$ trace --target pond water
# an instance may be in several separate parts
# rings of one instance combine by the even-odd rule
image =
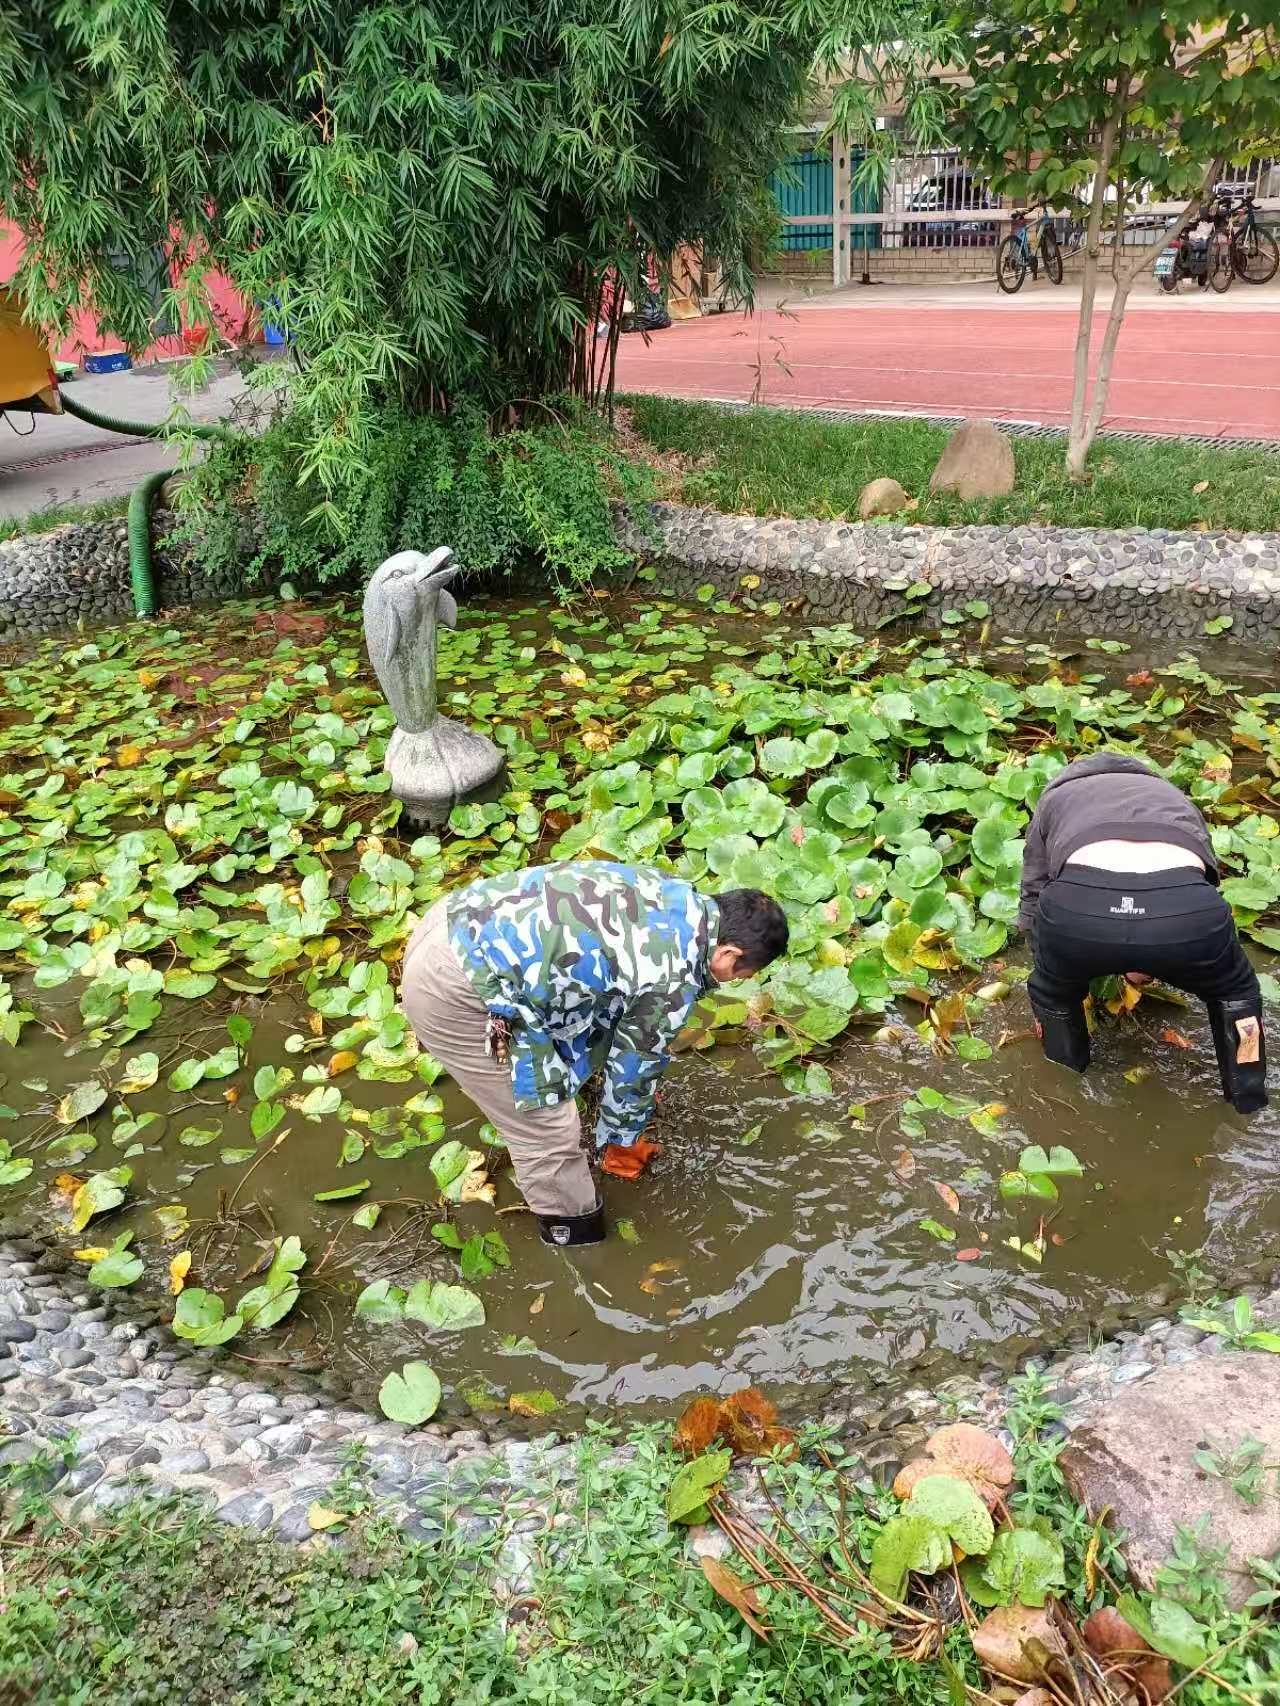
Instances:
[[[1003,643],[979,611],[941,653],[919,635],[866,647],[841,630],[817,641],[770,609],[687,611],[615,600],[552,616],[501,602],[465,623],[447,651],[457,708],[506,727],[514,792],[483,816],[411,844],[396,839],[376,769],[388,725],[359,653],[354,615],[335,604],[274,614],[247,606],[163,632],[132,627],[11,657],[0,702],[0,786],[11,814],[0,844],[0,960],[13,1010],[35,1014],[0,1051],[1,1135],[12,1145],[0,1205],[70,1249],[110,1247],[131,1231],[138,1295],[168,1298],[170,1260],[189,1251],[187,1283],[234,1305],[285,1236],[307,1253],[297,1303],[272,1331],[238,1333],[233,1348],[266,1365],[331,1367],[368,1395],[407,1358],[430,1361],[454,1410],[557,1406],[557,1424],[598,1409],[668,1410],[696,1392],[756,1383],[796,1410],[876,1381],[913,1386],[1153,1310],[1179,1250],[1230,1277],[1280,1255],[1272,1173],[1280,1110],[1245,1121],[1222,1103],[1205,1014],[1149,998],[1125,1016],[1100,1015],[1093,1068],[1083,1080],[1045,1063],[1030,1030],[1023,949],[1006,941],[1009,846],[979,861],[966,837],[1020,799],[1008,778],[1055,739],[1067,750],[1119,735],[1187,766],[1230,846],[1248,927],[1265,944],[1271,893],[1272,708],[1246,653],[1217,654],[1239,692],[1185,660]],[[394,964],[409,916],[466,871],[571,852],[652,854],[721,869],[819,842],[807,865],[784,872],[804,979],[746,991],[750,1011],[720,1005],[666,1077],[656,1127],[666,1152],[642,1182],[606,1181],[610,1241],[572,1255],[544,1247],[474,1109],[407,1046],[380,996],[365,1013],[358,964]],[[501,1230],[510,1263],[466,1278],[486,1321],[462,1332],[358,1313],[355,1300],[372,1281],[460,1283],[458,1254],[432,1234],[446,1220],[457,1238]],[[728,673],[753,680],[742,747],[702,743],[708,713],[661,697]],[[959,670],[1033,694],[1021,704],[991,701],[981,728],[956,712],[940,735],[912,722]],[[1082,1175],[1058,1177],[1053,1199],[1002,1196],[998,1183],[1029,1145],[1069,1147]],[[494,1198],[441,1206],[430,1157],[455,1139],[485,1158]],[[757,777],[786,816],[754,794],[734,796],[752,846],[689,833],[715,788]],[[856,719],[906,688],[926,696],[895,725],[893,774],[873,781],[880,750]],[[126,1164],[123,1203],[69,1230],[74,1182]],[[883,856],[908,889],[861,899],[835,868]],[[845,744],[833,758],[812,736],[826,712]],[[833,810],[814,780],[850,764]],[[934,889],[986,900],[944,915]],[[859,988],[832,1021],[843,967]],[[932,925],[894,938],[908,905]],[[316,1193],[365,1182],[346,1199],[317,1203]],[[61,1098],[86,1084],[84,1118]],[[768,745],[810,740],[807,759]],[[862,825],[862,780],[879,815]],[[126,839],[163,829],[165,846]],[[922,851],[942,842],[943,874]],[[646,791],[684,771],[663,799]]]

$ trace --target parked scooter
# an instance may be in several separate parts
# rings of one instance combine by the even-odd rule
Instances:
[[[1201,290],[1211,287],[1215,292],[1223,293],[1230,289],[1235,277],[1229,204],[1219,197],[1200,207],[1198,219],[1157,256],[1154,267],[1155,276],[1161,289],[1167,293],[1176,293],[1183,279],[1192,279]]]

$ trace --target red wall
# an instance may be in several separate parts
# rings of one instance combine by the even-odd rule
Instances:
[[[223,274],[213,272],[207,279],[215,319],[235,341],[244,341],[243,330],[248,314],[247,305]],[[119,346],[119,341],[102,333],[92,312],[84,309],[74,316],[75,332],[52,352],[59,359],[77,361],[85,354]],[[9,282],[15,274],[23,249],[23,239],[15,228],[0,221],[0,285]],[[161,338],[145,352],[145,358],[173,357],[185,353],[181,336]],[[252,335],[253,341],[258,341],[260,334],[255,322]]]

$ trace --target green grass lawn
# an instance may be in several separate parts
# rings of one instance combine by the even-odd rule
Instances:
[[[1065,439],[1012,439],[1018,482],[1011,496],[980,504],[929,496],[927,481],[948,437],[948,429],[912,420],[835,421],[797,412],[760,408],[740,409],[652,397],[627,398],[637,431],[658,451],[690,459],[697,465],[671,475],[670,497],[731,512],[789,516],[856,517],[859,492],[869,479],[895,477],[920,506],[905,519],[934,524],[977,523],[1259,531],[1280,529],[1280,455],[1263,451],[1213,449],[1169,440],[1152,446],[1111,439],[1097,442],[1086,483],[1072,484],[1064,470]]]

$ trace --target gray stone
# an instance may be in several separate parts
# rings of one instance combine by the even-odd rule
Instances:
[[[881,477],[872,480],[863,487],[858,499],[858,514],[864,520],[877,516],[892,515],[905,509],[910,501],[907,493],[897,480],[889,477]]]
[[[102,1464],[93,1459],[87,1459],[73,1466],[62,1484],[62,1491],[68,1496],[73,1496],[83,1492],[95,1485],[102,1478],[104,1471]]]
[[[1123,1365],[1116,1369],[1112,1377],[1114,1382],[1118,1385],[1129,1384],[1142,1379],[1153,1371],[1154,1366],[1150,1361]]]
[[[26,1343],[36,1339],[36,1328],[27,1321],[11,1317],[0,1318],[0,1346]]]
[[[989,421],[971,418],[952,434],[931,477],[930,490],[935,493],[953,493],[966,501],[998,497],[1013,492],[1015,480],[1015,462],[1010,441]]]
[[[167,1476],[200,1474],[210,1470],[210,1459],[203,1450],[187,1450],[161,1456],[157,1465],[161,1473]]]
[[[266,1427],[259,1436],[262,1442],[278,1452],[293,1455],[301,1455],[309,1449],[310,1442],[304,1429],[296,1424],[280,1424]]]
[[[1172,1552],[1177,1530],[1207,1515],[1214,1543],[1228,1548],[1227,1570],[1232,1603],[1239,1607],[1254,1588],[1245,1563],[1250,1556],[1268,1557],[1280,1549],[1280,1500],[1268,1498],[1253,1507],[1240,1500],[1226,1479],[1206,1477],[1196,1466],[1193,1453],[1209,1438],[1217,1447],[1235,1448],[1249,1435],[1263,1443],[1267,1462],[1280,1461],[1280,1358],[1249,1352],[1229,1352],[1158,1371],[1112,1400],[1074,1433],[1059,1459],[1071,1491],[1094,1515],[1110,1505],[1115,1526],[1128,1532],[1126,1550],[1132,1571],[1144,1586],[1152,1586],[1156,1570]]]
[[[311,1539],[315,1531],[311,1529],[308,1516],[308,1506],[300,1504],[291,1507],[282,1514],[275,1524],[275,1533],[281,1540],[292,1543],[301,1544]]]
[[[438,713],[436,690],[436,623],[455,625],[457,608],[447,588],[460,570],[448,548],[440,548],[429,555],[407,550],[388,558],[373,575],[364,594],[363,613],[366,642],[373,669],[397,721],[384,758],[393,792],[413,818],[429,822],[441,821],[460,800],[493,782],[503,770],[504,756],[491,740]]]
[[[51,1309],[40,1314],[36,1319],[37,1325],[45,1331],[52,1333],[61,1332],[70,1326],[70,1315],[61,1309]]]
[[[260,1531],[270,1526],[272,1518],[272,1507],[269,1499],[257,1493],[244,1493],[218,1508],[215,1514],[218,1520],[232,1525],[253,1528]]]

